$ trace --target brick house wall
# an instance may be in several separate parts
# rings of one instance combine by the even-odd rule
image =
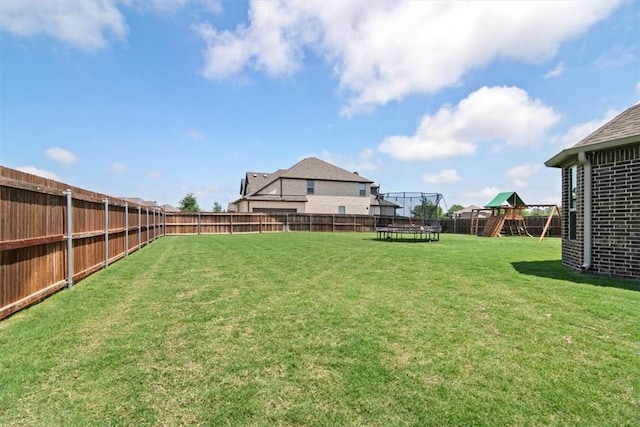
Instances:
[[[606,151],[597,151],[588,154],[592,169],[592,228],[591,267],[589,271],[599,274],[618,277],[640,279],[640,146]],[[578,164],[577,196],[576,205],[577,221],[576,240],[569,240],[570,168],[562,168],[562,204],[563,208],[562,229],[562,264],[579,271],[583,263],[583,255],[584,219],[583,215],[584,199],[584,167]]]
[[[592,269],[599,274],[640,279],[640,144],[632,147],[607,151],[599,151],[590,155],[592,166]]]
[[[562,234],[563,238],[562,253],[562,264],[575,269],[581,269],[583,264],[585,231],[590,233],[590,247],[586,248],[590,257],[589,273],[635,279],[640,279],[640,103],[637,103],[616,116],[571,147],[564,149],[545,162],[546,167],[562,168],[562,201],[563,209]],[[587,195],[591,201],[591,225],[589,231],[584,228],[584,189],[585,175],[584,166],[579,164],[579,159],[586,158],[590,166],[591,194]],[[571,175],[573,165],[577,166],[576,189],[576,228],[570,227]],[[575,232],[575,239],[570,239]]]

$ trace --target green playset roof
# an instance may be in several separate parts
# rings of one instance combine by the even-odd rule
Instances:
[[[514,207],[522,206],[526,206],[526,203],[518,196],[516,192],[502,192],[496,196],[484,207],[487,208]]]

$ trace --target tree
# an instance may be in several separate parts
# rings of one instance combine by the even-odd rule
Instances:
[[[550,216],[551,208],[547,207],[543,208],[538,208],[536,207],[529,210],[525,210],[523,211],[523,215],[528,216],[539,216],[546,217]]]
[[[445,216],[447,218],[453,218],[455,213],[459,211],[464,209],[463,205],[455,204],[450,207]]]
[[[197,202],[196,196],[192,193],[188,193],[179,203],[179,207],[180,211],[185,212],[199,212],[200,208]]]
[[[223,210],[221,204],[216,201],[213,206],[213,212],[223,212]]]
[[[440,207],[435,205],[432,201],[425,197],[422,200],[421,204],[415,206],[411,211],[411,216],[418,218],[427,218],[431,219],[436,218],[441,218],[443,215],[443,211]]]

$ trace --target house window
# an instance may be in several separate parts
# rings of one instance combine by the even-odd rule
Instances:
[[[359,196],[364,197],[362,196],[366,196],[366,184],[364,183],[360,183],[359,186]]]
[[[345,206],[338,206],[338,213],[341,214],[346,214],[346,210]]]
[[[569,176],[569,240],[575,240],[577,235],[577,212],[576,208],[577,204],[577,165],[573,165],[569,170],[570,171]]]
[[[314,194],[314,180],[307,180],[307,194]]]

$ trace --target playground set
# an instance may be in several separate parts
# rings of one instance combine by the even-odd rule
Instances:
[[[471,215],[470,234],[478,235],[479,223],[479,212],[486,211],[491,211],[491,215],[487,220],[482,233],[482,237],[497,237],[508,234],[512,236],[533,236],[528,232],[523,214],[523,210],[534,208],[546,208],[550,209],[548,218],[541,235],[540,240],[544,238],[555,214],[561,215],[557,205],[541,204],[531,205],[527,204],[520,198],[516,192],[502,192],[497,195],[483,208],[473,209]]]

